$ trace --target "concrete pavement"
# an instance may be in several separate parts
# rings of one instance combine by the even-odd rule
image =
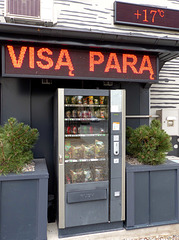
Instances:
[[[175,240],[179,240],[179,224],[171,224],[173,225],[169,225],[154,227],[145,228],[132,230],[127,230],[123,229],[118,231],[113,231],[98,233],[86,235],[78,236],[63,238],[65,240],[158,240],[160,239],[165,240],[169,240],[173,239]],[[48,223],[47,235],[47,239],[50,240],[59,240],[58,235],[57,228],[57,224],[55,223],[50,223],[49,225]]]

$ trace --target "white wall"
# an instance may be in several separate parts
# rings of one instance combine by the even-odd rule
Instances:
[[[166,37],[166,36],[178,39],[179,35],[179,32],[175,31],[169,31],[150,28],[136,27],[121,25],[114,25],[114,0],[41,0],[42,4],[42,19],[48,19],[53,18],[55,23],[57,19],[57,23],[56,27],[63,29],[83,30],[93,32],[101,32],[111,34],[124,33],[134,35],[139,35],[144,34],[147,36],[157,36],[161,38]],[[155,6],[167,8],[178,9],[179,11],[179,0],[135,0],[137,1],[129,0],[127,1],[121,0],[121,2],[127,2],[131,3],[144,4],[150,6]],[[0,22],[4,22],[3,11],[4,13],[4,6],[5,0],[0,0]],[[52,2],[54,5],[54,11],[51,11],[50,6]]]
[[[159,78],[160,80],[158,84],[153,84],[150,90],[150,104],[151,114],[154,115],[156,114],[156,110],[164,108],[178,108],[179,110],[179,58],[176,58],[172,60],[165,63],[159,74]]]
[[[131,33],[131,35],[142,34],[149,36],[156,36],[163,37],[170,36],[178,39],[179,35],[179,32],[173,31],[160,30],[148,28],[137,27],[133,27],[122,25],[114,25],[114,1],[110,0],[65,0],[67,1],[61,0],[54,0],[55,8],[57,11],[57,26],[63,29],[77,29],[94,32],[113,33],[111,34],[122,33]],[[129,0],[127,1],[121,0],[121,2],[128,2],[132,3],[145,4],[149,6],[157,6],[166,8],[179,9],[179,0],[136,0],[138,1]]]

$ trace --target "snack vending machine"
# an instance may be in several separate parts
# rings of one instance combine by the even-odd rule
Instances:
[[[54,127],[56,162],[57,166],[58,186],[58,224],[59,230],[68,229],[72,227],[79,227],[100,224],[123,221],[125,218],[125,90],[107,90],[67,89],[58,89],[55,98],[55,123]]]

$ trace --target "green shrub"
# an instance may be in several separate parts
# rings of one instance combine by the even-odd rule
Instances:
[[[14,118],[10,118],[7,123],[4,124],[4,126],[0,126],[0,174],[7,174],[12,172],[16,173],[20,173],[25,165],[33,160],[33,154],[31,149],[37,140],[39,135],[38,131],[39,130],[30,128],[30,126],[23,124],[25,123],[20,123]]]
[[[138,159],[138,161],[144,163],[142,164],[156,165],[161,164],[165,162],[166,152],[170,151],[172,150],[172,146],[170,141],[170,137],[165,131],[161,129],[161,124],[159,120],[153,120],[150,126],[144,125],[137,127],[139,128],[133,129],[129,127],[127,129],[127,141],[128,139],[127,148],[127,153],[134,157]]]

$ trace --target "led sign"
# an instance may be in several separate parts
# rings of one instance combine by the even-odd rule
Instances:
[[[162,8],[152,7],[141,5],[127,3],[119,2],[115,2],[115,23],[121,24],[145,26],[159,28],[166,28],[170,29],[177,30],[179,29],[179,20],[178,22],[179,16],[179,11],[177,10],[168,9]]]
[[[117,81],[122,80],[122,81],[139,79],[141,81],[150,81],[157,80],[157,56],[152,54],[129,51],[116,51],[114,50],[110,51],[102,49],[96,49],[92,48],[88,49],[82,49],[70,48],[66,46],[55,48],[44,46],[39,47],[35,46],[29,46],[5,45],[3,51],[4,61],[3,72],[2,70],[3,76],[16,76],[23,77],[27,76],[36,78],[40,78],[44,77],[53,78],[80,79],[88,80],[91,79],[113,81]]]

